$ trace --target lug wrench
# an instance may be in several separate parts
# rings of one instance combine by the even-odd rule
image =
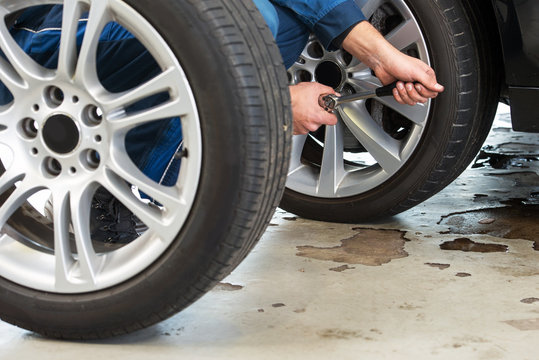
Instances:
[[[342,104],[360,100],[364,100],[369,98],[389,96],[393,95],[393,90],[396,86],[397,82],[395,82],[388,85],[378,88],[374,90],[367,91],[363,91],[358,93],[347,95],[339,96],[332,94],[324,94],[320,95],[318,102],[321,107],[326,111],[330,113],[333,113],[337,106]]]

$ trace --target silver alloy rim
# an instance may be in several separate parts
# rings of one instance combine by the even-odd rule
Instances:
[[[367,101],[363,100],[341,106],[338,113],[339,123],[335,126],[326,126],[323,141],[315,140],[323,151],[320,163],[315,165],[303,160],[302,155],[307,140],[314,140],[313,134],[294,136],[291,160],[287,181],[287,188],[302,194],[320,198],[340,198],[354,196],[368,191],[384,183],[404,166],[420,143],[429,115],[431,102],[414,106],[400,105],[391,96],[375,99],[379,106],[389,108],[410,121],[410,127],[406,137],[397,140],[385,131],[379,117],[375,117],[368,109]],[[334,78],[339,76],[342,80],[329,85],[341,92],[371,90],[382,85],[369,69],[357,59],[348,59],[343,51],[329,52],[322,48],[315,38],[311,37],[299,60],[289,70],[289,77],[292,85],[302,81],[320,81],[320,77],[327,76],[326,70],[333,71]],[[401,22],[385,35],[386,39],[402,52],[413,48],[416,56],[430,65],[426,43],[420,27],[406,3],[402,0],[369,0],[361,8],[368,19],[384,5],[391,4],[392,9],[400,15]],[[352,135],[364,149],[363,154],[346,154],[345,140],[346,134]]]
[[[0,79],[13,95],[14,101],[0,109],[0,144],[11,153],[12,161],[5,163],[6,171],[0,177],[0,195],[15,189],[0,208],[0,276],[25,287],[48,292],[69,294],[96,291],[122,283],[148,267],[166,251],[184,225],[192,207],[199,183],[202,151],[201,132],[197,109],[190,85],[178,60],[166,42],[145,18],[121,0],[68,0],[62,1],[0,0],[0,13],[2,17],[27,7],[47,3],[63,4],[64,8],[58,69],[50,70],[40,66],[24,53],[11,37],[4,21],[0,22],[0,46],[8,61],[0,58]],[[95,63],[98,40],[105,25],[114,20],[136,36],[158,63],[162,71],[148,82],[121,93],[112,93],[106,90],[98,79]],[[177,185],[170,187],[162,186],[146,177],[130,159],[125,148],[125,137],[129,130],[147,122],[180,116],[185,147],[189,155],[183,158]],[[105,252],[96,251],[89,230],[90,205],[94,192],[100,184],[125,205],[147,226],[147,230],[134,241],[120,248]],[[27,202],[30,196],[42,190],[50,191],[53,203],[54,251],[47,251],[27,245],[8,223],[9,218]],[[44,124],[56,115],[59,121],[73,123],[81,138],[63,152],[46,145],[43,134]],[[128,113],[124,110],[133,103],[162,92],[169,93],[169,99],[153,108]],[[87,28],[79,56],[76,51],[75,36],[80,17],[84,10],[89,10]],[[133,186],[155,199],[161,206],[148,206],[133,193]],[[60,90],[63,100],[59,106],[55,101]],[[92,123],[92,114],[99,120]]]

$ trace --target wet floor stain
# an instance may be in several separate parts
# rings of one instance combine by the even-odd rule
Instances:
[[[506,321],[504,322],[520,330],[524,331],[539,330],[539,317],[534,319],[512,320]]]
[[[539,240],[539,202],[539,197],[531,196],[529,198],[523,199],[514,199],[503,201],[501,207],[479,209],[462,212],[453,213],[442,217],[438,224],[442,224],[448,226],[449,230],[442,233],[445,234],[484,234],[509,239],[522,239],[534,241]]]
[[[431,263],[430,263],[425,263],[425,265],[429,265],[428,266],[437,268],[441,270],[442,270],[446,269],[450,267],[450,264]]]
[[[341,329],[326,329],[321,331],[320,332],[319,330],[318,335],[323,338],[341,339],[345,340],[350,339],[362,338],[366,340],[373,340],[372,338],[363,336],[361,332],[357,331]]]
[[[361,264],[371,266],[378,266],[388,263],[392,260],[407,257],[408,253],[404,250],[405,242],[405,232],[396,230],[391,230],[363,229],[355,228],[359,233],[352,237],[342,240],[340,246],[327,248],[310,246],[297,246],[298,251],[297,256],[305,257],[320,260],[351,264]]]
[[[243,289],[243,286],[239,285],[236,285],[228,283],[220,283],[215,286],[216,291],[217,290],[226,291],[237,291]]]
[[[529,147],[530,144],[520,144],[514,143],[522,148],[516,153],[506,153],[507,149],[503,152],[491,146],[486,146],[481,150],[472,166],[474,168],[490,167],[496,169],[526,168],[529,168],[532,163],[539,161],[539,154],[527,153],[523,151],[525,147]]]
[[[468,277],[472,276],[471,274],[463,272],[458,272],[460,273],[456,273],[455,276],[460,277]]]
[[[342,265],[342,266],[331,268],[328,270],[338,272],[342,272],[346,270],[356,269],[354,268],[356,267],[351,267],[347,265]]]
[[[520,302],[523,303],[528,304],[532,304],[536,302],[539,302],[539,298],[533,297],[529,297],[531,298],[526,298],[521,300]]]
[[[507,245],[488,243],[479,243],[475,242],[468,238],[459,238],[452,241],[448,241],[441,244],[440,247],[443,250],[455,250],[467,252],[492,253],[491,252],[508,252],[508,247]]]

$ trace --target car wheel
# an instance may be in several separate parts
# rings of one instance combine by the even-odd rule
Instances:
[[[218,1],[128,0],[65,0],[57,66],[41,66],[18,45],[7,28],[26,8],[52,4],[58,1],[17,0],[0,2],[0,13],[7,21],[0,22],[0,79],[13,96],[0,110],[0,319],[51,337],[75,339],[101,338],[131,332],[171,316],[196,300],[226,275],[247,255],[267,226],[284,190],[291,140],[291,122],[286,74],[273,37],[253,3],[237,0]],[[116,23],[131,32],[152,56],[160,71],[150,79],[126,91],[113,92],[101,84],[96,54],[106,24]],[[151,179],[140,170],[126,150],[125,139],[138,126],[173,117],[180,118],[184,144],[176,155],[181,161],[177,182],[169,187]],[[91,237],[90,205],[98,189],[105,189],[143,224],[140,236],[125,244],[108,244]],[[76,47],[75,34],[84,13],[88,18],[83,43]],[[159,104],[141,109],[132,106],[159,93],[165,95]],[[49,198],[52,205],[47,211],[39,207]],[[60,141],[62,131],[69,135]]]
[[[284,196],[280,206],[286,210],[304,217],[318,220],[338,222],[359,222],[377,217],[393,215],[408,209],[435,194],[457,177],[477,153],[490,128],[495,112],[499,87],[493,60],[489,63],[486,59],[496,59],[483,34],[485,25],[473,17],[475,9],[467,9],[461,1],[372,0],[361,2],[363,11],[372,24],[398,49],[425,62],[434,68],[439,82],[445,86],[445,91],[436,99],[416,106],[400,105],[390,96],[343,104],[338,111],[339,123],[335,126],[327,126],[305,136],[294,136],[291,162]],[[381,83],[366,66],[343,50],[332,52],[326,51],[315,37],[311,37],[299,59],[288,71],[291,85],[303,81],[317,81],[332,87],[342,94],[350,94],[379,87]]]

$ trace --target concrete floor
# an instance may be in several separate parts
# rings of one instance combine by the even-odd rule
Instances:
[[[101,357],[109,359],[229,359],[359,359],[539,359],[539,136],[509,131],[509,116],[503,107],[476,167],[468,170],[444,191],[419,206],[383,223],[348,225],[308,221],[279,210],[257,247],[237,269],[215,289],[185,311],[158,325],[131,335],[100,342],[63,342],[50,340],[0,322],[0,359],[93,359]]]

